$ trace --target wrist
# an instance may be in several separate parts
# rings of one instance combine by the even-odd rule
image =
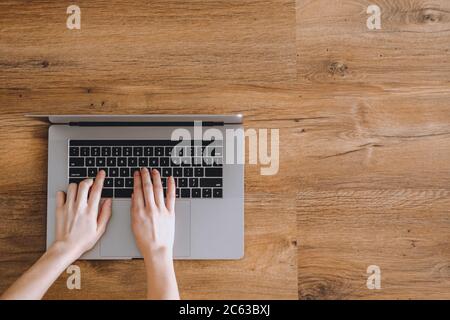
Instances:
[[[153,250],[147,250],[147,251],[143,253],[144,261],[144,262],[147,267],[158,268],[158,267],[165,268],[172,266],[173,266],[173,259],[172,250],[169,250],[165,248],[159,248],[161,249]]]
[[[81,250],[76,246],[63,241],[55,241],[51,246],[48,251],[49,254],[61,257],[65,259],[70,260],[69,263],[71,263],[79,258],[82,254]]]

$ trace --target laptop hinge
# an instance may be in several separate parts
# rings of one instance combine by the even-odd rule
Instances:
[[[69,122],[69,126],[83,126],[87,127],[100,126],[100,127],[105,126],[128,126],[126,127],[133,126],[140,126],[171,127],[175,126],[176,127],[184,127],[193,126],[197,122],[191,121],[178,121],[162,122],[164,121],[158,122],[159,121],[151,122],[134,122],[128,121],[130,122],[122,121],[118,122],[96,121],[98,122],[92,121],[86,121],[84,122]],[[202,126],[224,126],[225,124],[224,122],[210,121],[200,121]]]

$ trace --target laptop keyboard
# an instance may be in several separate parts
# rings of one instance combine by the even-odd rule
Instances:
[[[179,141],[163,140],[69,140],[68,183],[78,183],[87,178],[94,178],[99,170],[103,170],[107,173],[101,197],[124,198],[130,198],[133,191],[133,173],[140,168],[145,167],[160,171],[165,197],[167,190],[167,178],[172,175],[176,181],[176,198],[223,198],[223,146],[222,141],[204,141],[196,143],[192,142],[191,146],[178,147]],[[172,151],[176,156],[172,157]]]

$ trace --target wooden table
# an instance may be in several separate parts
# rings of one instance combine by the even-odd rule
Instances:
[[[0,291],[4,290],[44,252],[45,244],[47,153],[47,126],[24,117],[25,113],[125,114],[244,113],[246,128],[280,128],[280,170],[276,176],[259,175],[260,166],[246,165],[245,259],[237,261],[175,261],[182,298],[198,299],[249,299],[450,298],[450,3],[446,1],[329,0],[191,1],[75,1],[81,7],[81,30],[66,29],[66,2],[47,0],[28,2],[11,0],[0,2],[0,142]],[[127,261],[78,261],[82,274],[82,290],[66,289],[67,274],[63,274],[45,296],[49,299],[97,299],[144,298],[145,280],[142,260]],[[382,30],[368,30],[366,8],[373,2],[382,8]],[[381,290],[368,290],[366,269],[370,264],[381,267]]]

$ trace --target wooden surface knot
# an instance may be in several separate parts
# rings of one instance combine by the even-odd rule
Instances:
[[[332,63],[328,65],[327,69],[329,74],[334,75],[338,75],[342,77],[344,77],[348,72],[348,66],[345,64],[341,62],[332,62]]]

